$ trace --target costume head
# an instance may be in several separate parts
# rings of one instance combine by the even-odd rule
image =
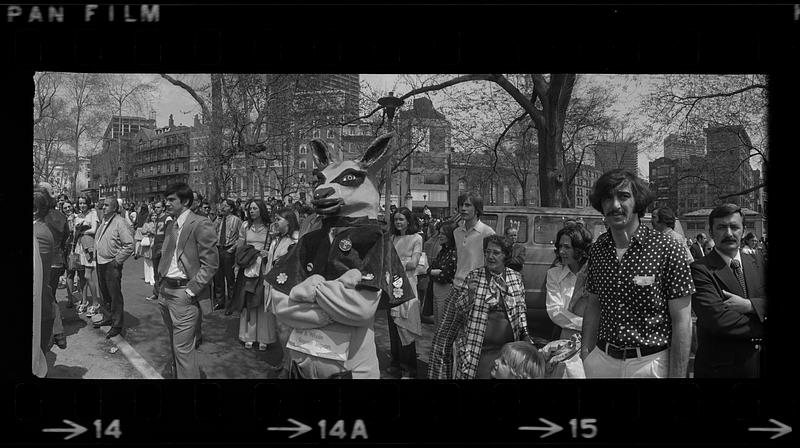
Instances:
[[[383,166],[390,158],[392,153],[388,144],[395,134],[391,133],[377,137],[370,145],[360,161],[344,159],[340,150],[332,151],[323,140],[315,139],[309,142],[316,165],[314,172],[318,183],[314,191],[312,203],[317,213],[324,217],[332,216],[377,218],[379,209],[380,193],[378,189],[377,176]]]

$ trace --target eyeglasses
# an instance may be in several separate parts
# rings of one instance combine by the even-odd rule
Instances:
[[[484,253],[485,256],[488,256],[493,255],[497,257],[498,256],[504,255],[504,252],[502,251],[490,250],[485,250]]]

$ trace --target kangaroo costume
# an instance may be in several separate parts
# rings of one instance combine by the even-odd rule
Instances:
[[[313,140],[310,144],[317,167],[315,171],[318,181],[312,202],[318,214],[323,217],[323,227],[305,234],[288,254],[278,260],[265,279],[273,287],[273,305],[277,319],[293,329],[287,344],[292,361],[291,376],[306,378],[380,378],[373,330],[374,316],[378,308],[392,307],[414,298],[401,262],[386,232],[377,221],[380,194],[374,179],[391,156],[388,143],[394,135],[386,134],[373,141],[361,161],[344,160],[340,152],[332,153],[323,140]]]

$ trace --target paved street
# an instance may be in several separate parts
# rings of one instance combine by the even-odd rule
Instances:
[[[51,367],[48,377],[102,379],[125,378],[163,378],[169,358],[169,340],[157,303],[144,300],[152,288],[143,281],[143,261],[130,258],[124,263],[122,287],[125,304],[125,330],[122,337],[106,341],[105,334],[109,327],[93,328],[90,319],[76,313],[76,308],[66,308],[66,289],[58,289],[57,297],[62,313],[68,347],[64,351],[55,346],[47,356]],[[282,349],[276,343],[263,352],[253,349],[247,350],[238,339],[239,315],[225,316],[223,311],[215,311],[212,315],[203,318],[202,331],[204,342],[198,350],[200,367],[209,379],[270,378],[276,371],[270,367],[279,363]],[[382,378],[393,378],[385,372],[389,364],[389,342],[385,311],[379,311],[376,317],[375,330]],[[423,324],[423,338],[416,343],[419,363],[418,372],[419,377],[425,376],[433,325]]]

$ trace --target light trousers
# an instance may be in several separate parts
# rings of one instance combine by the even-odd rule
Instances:
[[[669,374],[669,349],[639,358],[617,359],[609,355],[596,346],[583,361],[583,365],[586,378],[667,378]]]

